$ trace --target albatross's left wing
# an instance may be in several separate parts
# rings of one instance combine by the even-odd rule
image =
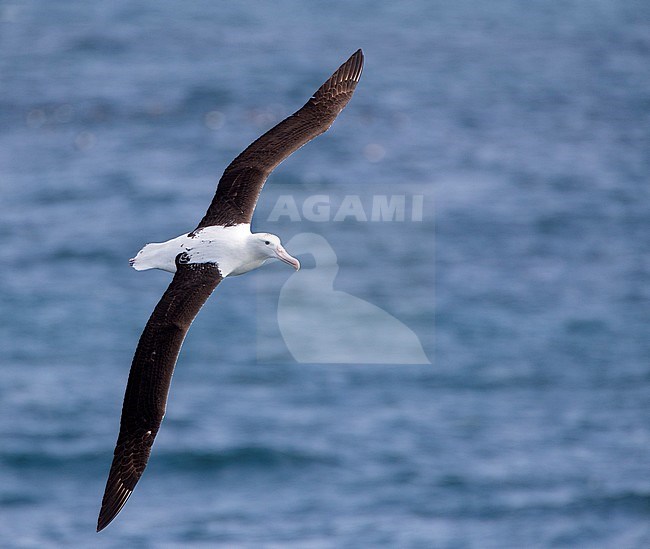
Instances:
[[[171,283],[153,312],[141,336],[132,362],[123,405],[119,434],[98,520],[97,532],[106,527],[120,511],[133,491],[146,466],[154,440],[164,416],[167,398],[173,372],[182,343],[193,320],[221,279],[217,265],[212,263],[181,264],[177,261],[177,271]]]
[[[226,168],[219,182],[216,193],[206,214],[200,222],[197,228],[216,225],[232,225],[251,222],[257,199],[268,176],[276,166],[299,148],[327,130],[350,100],[360,78],[363,67],[363,51],[358,50],[320,87],[303,107],[268,131],[249,146]]]

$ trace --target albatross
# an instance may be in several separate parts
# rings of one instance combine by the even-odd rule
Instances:
[[[162,243],[149,243],[129,263],[137,270],[160,269],[174,273],[173,279],[149,318],[136,348],[129,375],[122,410],[119,433],[98,519],[97,531],[104,529],[119,513],[132,493],[147,464],[153,443],[163,419],[173,371],[185,336],[194,318],[218,284],[225,278],[246,273],[273,259],[278,259],[298,270],[301,264],[285,250],[278,236],[268,233],[251,233],[250,225],[258,197],[265,182],[274,168],[295,151],[328,129],[351,98],[362,72],[363,54],[359,49],[319,88],[304,106],[260,137],[231,162],[218,183],[216,193],[205,215],[192,231]]]

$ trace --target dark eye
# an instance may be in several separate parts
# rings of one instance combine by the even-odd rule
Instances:
[[[265,244],[268,245],[270,244],[270,241],[266,240],[268,241],[265,241]]]

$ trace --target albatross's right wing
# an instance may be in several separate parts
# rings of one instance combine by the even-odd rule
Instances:
[[[175,364],[183,341],[192,321],[221,279],[217,265],[212,263],[182,264],[177,263],[177,271],[171,283],[153,312],[141,336],[132,362],[123,405],[119,434],[98,520],[97,532],[106,527],[120,511],[130,496],[146,466],[154,440],[164,416],[168,393]]]
[[[197,228],[216,225],[232,225],[251,222],[257,199],[268,176],[274,168],[296,150],[328,129],[351,98],[358,82],[363,68],[363,51],[358,50],[318,89],[312,97],[301,109],[278,124],[255,141],[238,156],[226,169],[219,182],[216,193],[206,214],[200,222]]]

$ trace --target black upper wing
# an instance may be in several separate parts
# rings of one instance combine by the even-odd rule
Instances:
[[[259,138],[241,153],[226,169],[219,182],[216,193],[206,214],[200,222],[196,229],[208,226],[219,225],[229,226],[241,223],[250,223],[259,194],[268,176],[277,165],[299,148],[328,129],[341,111],[350,100],[361,75],[363,64],[363,51],[358,50],[319,88],[311,99],[298,111],[281,122]]]
[[[175,364],[184,338],[193,320],[221,279],[217,266],[211,263],[181,265],[177,261],[177,271],[171,283],[153,312],[140,338],[132,363],[124,400],[119,434],[98,520],[97,531],[102,530],[115,518],[131,494],[146,466],[154,440],[164,416],[168,392]]]

